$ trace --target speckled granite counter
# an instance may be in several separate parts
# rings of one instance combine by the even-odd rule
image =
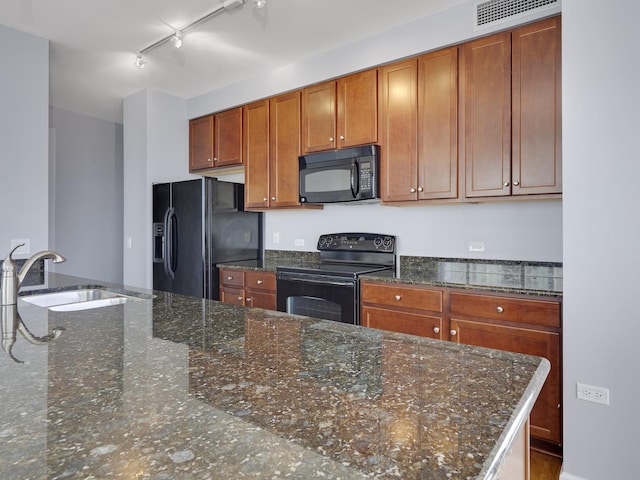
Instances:
[[[527,417],[550,367],[544,359],[403,335],[170,294],[156,291],[156,298],[86,311],[54,312],[19,301],[18,309],[25,325],[38,336],[57,326],[66,328],[61,337],[46,345],[30,345],[19,334],[13,353],[27,363],[17,364],[0,351],[0,376],[3,388],[0,416],[0,479],[13,479],[229,479],[244,478],[341,479],[345,480],[371,478],[438,479],[493,478],[513,437]],[[49,288],[88,283],[71,277],[49,275]]]

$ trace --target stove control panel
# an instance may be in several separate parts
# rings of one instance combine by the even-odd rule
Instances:
[[[395,253],[395,236],[382,234],[360,233],[338,233],[336,234],[325,234],[320,236],[317,245],[318,250],[332,250],[337,251],[341,250],[348,251],[369,251],[389,253]]]

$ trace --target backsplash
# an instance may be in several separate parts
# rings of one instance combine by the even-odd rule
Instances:
[[[21,286],[29,286],[42,285],[45,283],[44,272],[45,274],[44,261],[45,260],[41,259],[34,263],[24,280]],[[16,267],[18,273],[27,260],[25,259],[13,259]]]
[[[562,263],[552,262],[540,262],[493,260],[458,259],[448,258],[409,256],[400,256],[400,270],[404,276],[414,271],[447,283],[508,288],[562,292],[563,269]]]

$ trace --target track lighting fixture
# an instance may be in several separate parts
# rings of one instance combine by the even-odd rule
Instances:
[[[152,50],[169,41],[172,41],[175,47],[180,48],[183,42],[182,36],[185,31],[193,27],[210,19],[225,10],[229,11],[243,5],[246,0],[225,0],[222,4],[207,14],[193,21],[171,34],[144,48],[137,51],[135,65],[140,69],[144,68],[145,62],[141,56],[148,53]],[[261,9],[265,7],[267,2],[266,0],[252,0],[257,8]]]

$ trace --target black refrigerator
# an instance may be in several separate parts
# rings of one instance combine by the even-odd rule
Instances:
[[[204,177],[200,179],[153,185],[153,289],[217,300],[219,295],[218,263],[234,261],[262,259],[262,213],[244,211],[244,184],[219,181],[215,178]]]

